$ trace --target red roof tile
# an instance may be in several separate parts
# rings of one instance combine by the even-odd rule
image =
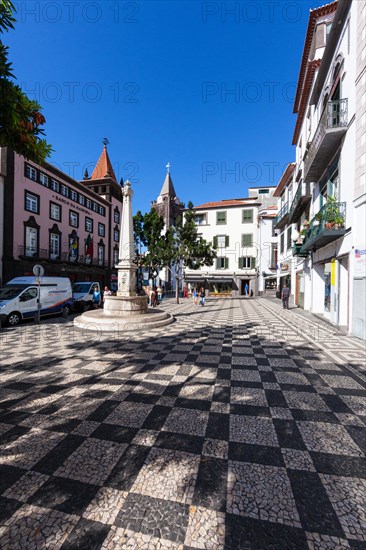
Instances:
[[[110,177],[117,182],[116,176],[115,175],[113,169],[107,150],[105,145],[97,163],[94,169],[90,179],[93,180],[97,180],[102,179],[106,177]]]

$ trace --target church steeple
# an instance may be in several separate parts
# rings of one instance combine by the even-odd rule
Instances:
[[[160,196],[165,195],[169,195],[172,197],[176,197],[176,193],[174,187],[170,174],[170,163],[166,164],[167,172],[162,188],[160,192]]]
[[[113,179],[117,184],[117,180],[108,154],[107,147],[108,141],[105,137],[103,141],[104,145],[102,152],[96,165],[90,178],[92,180],[100,180],[107,177]]]

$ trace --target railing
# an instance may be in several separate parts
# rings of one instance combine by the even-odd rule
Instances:
[[[337,231],[345,228],[346,212],[346,202],[338,202],[330,201],[324,205],[311,221],[303,245],[307,241],[312,239],[325,231]]]
[[[310,196],[310,183],[301,182],[298,186],[297,190],[293,199],[289,213],[290,220],[292,216],[302,197],[309,196]]]
[[[102,267],[106,266],[106,261],[96,257],[92,257],[83,255],[73,256],[68,252],[65,252],[58,255],[55,254],[48,249],[41,248],[37,250],[32,247],[25,247],[22,245],[18,245],[18,255],[24,258],[36,260],[37,259],[42,259],[46,260],[71,263],[75,264],[90,265]]]
[[[274,221],[274,228],[282,219],[287,213],[288,215],[288,203],[286,203],[281,209]]]
[[[293,256],[303,257],[307,257],[309,253],[308,251],[303,251],[302,249],[303,243],[295,243],[292,247],[292,252]]]
[[[329,129],[344,128],[348,126],[348,99],[340,99],[338,100],[334,100],[327,103],[322,114],[310,146],[309,151],[304,163],[304,176],[306,176],[312,164],[325,135]]]

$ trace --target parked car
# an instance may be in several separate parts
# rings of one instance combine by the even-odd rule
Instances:
[[[35,318],[38,311],[38,300],[41,305],[40,312],[40,316],[45,316],[57,314],[62,314],[67,315],[70,311],[73,301],[72,291],[70,279],[58,277],[43,277],[39,286],[36,277],[30,276],[13,278],[5,286],[0,289],[0,318],[1,324],[7,324],[11,326],[16,326],[24,319]]]
[[[83,282],[77,282],[73,283],[73,287],[74,306],[76,310],[82,311],[93,308],[93,291],[96,286],[100,293],[100,286],[99,282]]]

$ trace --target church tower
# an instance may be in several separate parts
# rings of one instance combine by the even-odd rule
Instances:
[[[177,218],[182,216],[184,207],[177,196],[170,173],[170,163],[166,164],[167,172],[164,182],[159,195],[156,200],[152,202],[152,206],[164,220],[167,228],[175,225]]]

